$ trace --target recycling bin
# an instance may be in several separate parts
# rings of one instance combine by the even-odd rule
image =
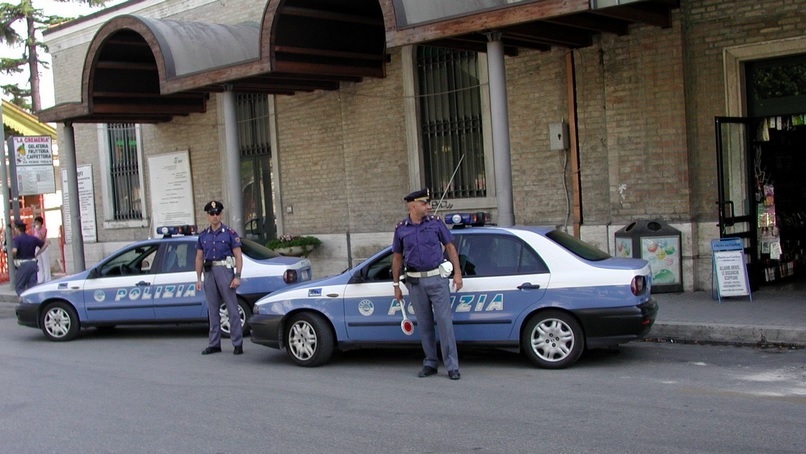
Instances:
[[[629,224],[615,233],[615,257],[625,257],[640,258],[649,262],[652,276],[652,293],[683,292],[682,270],[681,232],[665,223],[657,220],[637,220]]]

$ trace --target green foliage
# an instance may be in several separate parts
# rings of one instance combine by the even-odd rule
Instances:
[[[266,243],[266,247],[270,249],[274,249],[298,246],[308,246],[315,247],[321,244],[321,241],[317,238],[313,236],[284,235]]]

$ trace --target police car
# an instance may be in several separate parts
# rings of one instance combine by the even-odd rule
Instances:
[[[156,231],[164,236],[134,243],[119,250],[86,271],[38,285],[24,292],[16,311],[18,324],[41,329],[48,339],[54,341],[67,341],[76,338],[81,328],[91,327],[106,328],[129,324],[156,324],[207,323],[207,309],[204,292],[196,290],[195,262],[197,237],[193,226],[161,227]],[[284,257],[251,240],[242,239],[243,262],[241,283],[237,290],[241,323],[248,321],[254,301],[269,293],[312,278],[310,260],[293,257]],[[223,333],[230,334],[226,306],[222,304],[220,308]],[[248,324],[243,331],[248,334]]]
[[[538,367],[554,369],[565,368],[575,363],[585,349],[613,346],[642,338],[654,323],[658,307],[651,293],[650,265],[642,259],[615,258],[557,229],[537,227],[518,227],[508,228],[483,226],[452,230],[460,261],[464,287],[451,295],[456,340],[461,352],[462,345],[518,348]],[[250,321],[253,342],[273,348],[285,349],[291,360],[299,366],[317,366],[326,363],[335,349],[410,345],[419,348],[418,326],[410,336],[404,332],[403,311],[416,323],[417,318],[405,292],[402,304],[393,297],[391,247],[387,247],[357,266],[340,275],[310,282],[268,295],[258,301]],[[446,216],[448,224],[467,225],[473,215]]]

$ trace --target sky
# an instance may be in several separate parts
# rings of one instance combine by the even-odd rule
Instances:
[[[54,0],[32,0],[33,5],[37,8],[44,10],[46,15],[57,15],[65,17],[78,17],[102,10],[104,8],[91,8],[79,2],[58,2]],[[43,108],[53,107],[54,103],[53,80],[51,70],[40,67],[40,95]],[[0,86],[14,83],[21,86],[29,86],[29,75],[27,69],[22,73],[11,75],[0,74]],[[17,58],[23,56],[23,49],[22,45],[12,48],[4,44],[0,48],[0,56],[7,58]],[[16,25],[17,33],[25,36],[24,21],[19,21]],[[39,58],[50,63],[50,55],[46,53],[41,53]],[[121,3],[124,0],[108,0],[106,7]],[[3,0],[8,3],[16,4],[18,0]],[[2,94],[4,100],[10,99],[8,95]],[[42,39],[41,32],[38,39]]]

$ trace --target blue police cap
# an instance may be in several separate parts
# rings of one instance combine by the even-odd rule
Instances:
[[[207,203],[204,208],[204,211],[208,213],[220,213],[223,209],[224,208],[223,204],[219,201],[214,200]]]
[[[430,198],[430,191],[426,188],[413,192],[404,197],[403,201],[410,202],[417,201],[428,202]]]

